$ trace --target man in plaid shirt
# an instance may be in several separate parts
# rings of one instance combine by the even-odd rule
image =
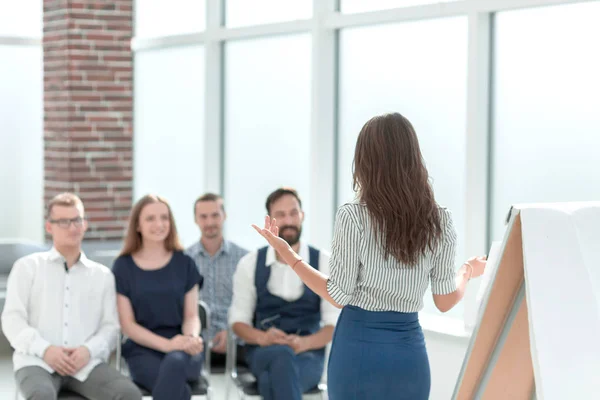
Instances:
[[[197,199],[194,206],[195,220],[201,231],[201,239],[185,251],[194,259],[204,280],[204,285],[200,292],[200,298],[209,306],[211,313],[211,322],[206,339],[208,343],[212,344],[211,353],[211,364],[224,366],[227,340],[227,313],[231,304],[233,284],[232,279],[238,262],[248,251],[223,237],[223,227],[226,217],[223,200],[220,196],[212,193],[206,193]]]

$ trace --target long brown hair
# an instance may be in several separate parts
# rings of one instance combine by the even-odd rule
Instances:
[[[143,242],[141,234],[138,230],[140,216],[143,209],[146,205],[154,203],[162,203],[166,205],[168,210],[170,226],[169,234],[165,239],[165,248],[169,251],[182,251],[183,247],[178,236],[177,230],[171,209],[167,201],[158,195],[146,195],[136,202],[131,211],[127,232],[123,248],[121,251],[120,255],[132,255],[139,251],[142,247]]]
[[[436,203],[416,134],[412,125],[407,119],[398,113],[393,113],[374,117],[363,126],[357,140],[353,165],[353,185],[360,202],[365,205],[374,223],[373,227],[376,237],[381,241],[387,258],[390,254],[400,262],[413,266],[418,263],[419,256],[423,254],[427,248],[432,249],[441,235],[441,217],[438,204]]]

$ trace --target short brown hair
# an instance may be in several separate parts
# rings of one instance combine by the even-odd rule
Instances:
[[[296,198],[298,202],[301,210],[302,208],[302,202],[296,190],[292,188],[288,187],[283,187],[278,189],[273,192],[267,197],[266,204],[266,210],[270,216],[270,209],[273,204],[281,198],[286,195],[290,195]]]
[[[169,216],[170,228],[169,233],[165,240],[165,248],[169,251],[183,251],[183,247],[178,236],[177,230],[171,209],[167,201],[163,198],[159,196],[149,194],[139,199],[133,207],[130,215],[128,227],[124,245],[120,255],[132,255],[139,251],[142,247],[142,240],[141,233],[137,230],[139,223],[141,212],[146,205],[154,203],[162,203],[166,205],[168,210]]]
[[[224,213],[225,211],[222,196],[212,193],[206,193],[197,198],[194,204],[194,216],[196,212],[196,206],[201,202],[210,202],[212,201],[221,203],[221,208]]]
[[[79,207],[84,208],[83,203],[80,198],[76,195],[72,193],[68,192],[64,192],[57,195],[52,198],[48,203],[46,208],[47,210],[47,218],[50,218],[51,212],[54,206],[75,207]]]

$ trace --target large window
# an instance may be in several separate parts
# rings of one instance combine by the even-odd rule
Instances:
[[[345,13],[355,13],[389,9],[396,8],[400,8],[424,5],[446,3],[458,0],[370,0],[366,1],[364,0],[341,0],[341,11]]]
[[[43,240],[43,162],[44,158],[43,145],[43,87],[42,48],[37,45],[16,45],[6,46],[0,45],[0,183],[2,187],[2,222],[0,226],[0,237],[19,237],[39,240]]]
[[[311,18],[312,14],[312,0],[224,0],[226,4],[226,25],[229,27],[237,27],[249,25],[256,25],[260,24],[273,23]]]
[[[270,192],[281,186],[295,187],[304,200],[303,207],[310,217],[310,205],[308,201],[310,194],[309,167],[311,160],[309,152],[310,116],[311,44],[309,35],[295,35],[227,43],[225,58],[225,199],[228,210],[227,230],[229,238],[248,248],[252,249],[265,244],[264,240],[249,226],[253,223],[260,223],[266,214],[265,201]],[[306,222],[303,230],[307,232]]]
[[[597,49],[600,36],[600,2],[587,3],[499,13],[496,17],[493,136],[493,155],[492,238],[501,241],[504,230],[504,218],[512,204],[530,202],[550,202],[600,200],[600,158],[598,151],[600,144],[600,53]]]
[[[600,140],[600,53],[597,49],[600,35],[600,0],[251,0],[134,0],[134,198],[151,192],[165,196],[171,203],[183,241],[187,245],[198,239],[199,232],[193,221],[193,201],[205,191],[222,191],[226,201],[228,237],[251,249],[265,244],[249,225],[263,220],[265,196],[279,186],[293,186],[301,192],[307,217],[303,239],[310,241],[318,231],[318,244],[327,250],[335,207],[354,198],[351,176],[355,142],[362,125],[375,114],[398,111],[414,124],[438,202],[452,210],[459,238],[456,266],[469,256],[486,253],[485,239],[502,240],[506,213],[514,203],[599,200]],[[5,190],[2,205],[5,217],[0,227],[0,237],[15,236],[43,240],[44,158],[61,157],[60,151],[44,151],[43,78],[43,2],[39,0],[0,0],[0,183]],[[474,283],[466,295],[467,313],[474,309]],[[431,297],[427,294],[425,312],[433,311]],[[461,318],[462,304],[449,314]],[[130,7],[116,2],[114,7]],[[105,11],[90,10],[91,15]]]
[[[3,0],[0,3],[0,37],[4,36],[27,37],[41,37],[42,33],[42,13],[43,9],[41,0],[21,0],[17,1]]]
[[[206,0],[135,0],[135,35],[139,38],[157,37],[198,32],[205,30],[206,18]]]
[[[195,199],[204,191],[204,80],[204,50],[202,46],[183,47],[139,52],[135,56],[134,103],[135,143],[134,148],[134,192],[135,200],[148,193],[162,195],[170,202],[182,242],[187,245],[191,243],[199,237],[199,231],[194,222],[193,206]]]
[[[41,43],[43,2],[39,0],[22,0],[18,1],[0,0],[0,184],[2,191],[0,206],[2,213],[2,221],[0,225],[0,238],[21,238],[43,242],[44,235],[43,220],[44,210],[44,129],[43,124],[44,96],[43,55]]]
[[[280,185],[298,188],[307,214],[303,239],[310,241],[319,232],[318,244],[327,250],[335,207],[354,198],[351,176],[355,142],[362,125],[374,115],[398,111],[407,117],[416,129],[438,203],[451,209],[458,235],[457,267],[469,256],[487,253],[486,239],[501,240],[504,229],[504,218],[511,204],[521,202],[587,200],[600,198],[597,180],[600,162],[594,151],[600,144],[600,73],[600,53],[595,50],[599,34],[600,0],[560,5],[560,0],[473,1],[469,0],[214,0],[137,1],[135,25],[137,41],[135,67],[135,195],[157,191],[171,200],[186,245],[200,235],[192,219],[192,204],[197,195],[209,190],[223,193],[228,216],[225,227],[227,237],[250,249],[266,244],[249,226],[264,219],[266,196]],[[455,322],[475,309],[474,300],[478,285],[473,283],[462,303],[448,314]],[[428,292],[424,311],[430,316],[437,313]],[[449,327],[449,319],[431,317]]]
[[[338,189],[340,202],[352,200],[354,196],[352,189],[352,163],[356,138],[363,124],[372,116],[388,112],[399,112],[411,121],[418,135],[423,155],[426,161],[438,202],[452,210],[461,245],[457,253],[460,260],[464,259],[465,183],[467,36],[467,22],[465,18],[444,19],[344,30],[341,35],[340,52],[339,171]],[[456,316],[462,316],[458,307],[451,312]],[[428,294],[429,309],[433,310]]]

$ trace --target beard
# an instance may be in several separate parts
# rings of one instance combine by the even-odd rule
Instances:
[[[292,225],[287,225],[279,228],[279,236],[284,240],[291,246],[292,246],[298,243],[300,239],[302,231],[302,227],[290,226]]]

